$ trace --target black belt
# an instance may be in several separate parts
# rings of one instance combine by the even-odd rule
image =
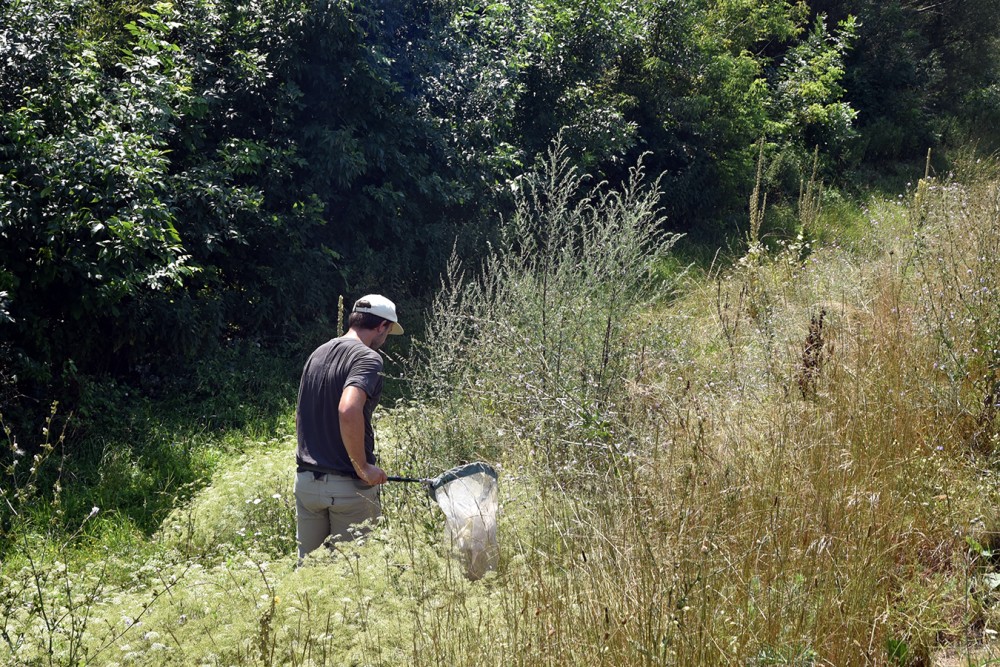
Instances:
[[[319,479],[329,474],[352,478],[354,477],[346,473],[334,470],[324,469],[319,467],[306,464],[298,464],[296,471],[298,473],[309,472],[313,473],[315,479]]]

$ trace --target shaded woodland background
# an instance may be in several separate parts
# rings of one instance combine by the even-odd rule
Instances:
[[[831,198],[886,181],[898,164],[923,159],[928,150],[973,144],[986,153],[996,146],[1000,121],[1000,1],[982,0],[939,2],[750,2],[743,0],[516,0],[495,3],[442,0],[347,2],[328,0],[130,2],[126,0],[12,0],[0,6],[0,410],[8,424],[37,426],[55,398],[76,414],[76,429],[131,390],[155,396],[184,390],[170,379],[190,377],[194,365],[238,347],[297,352],[309,332],[335,323],[338,299],[376,290],[396,297],[408,325],[417,323],[452,251],[474,262],[512,211],[515,181],[559,133],[575,165],[617,185],[642,153],[648,173],[663,174],[661,204],[669,232],[684,232],[688,257],[711,257],[720,246],[738,256],[746,239],[746,208],[762,139],[769,210],[762,237],[793,237],[801,183],[816,169]]]

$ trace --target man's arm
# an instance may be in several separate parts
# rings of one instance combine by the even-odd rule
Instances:
[[[352,385],[344,389],[338,408],[341,436],[347,452],[355,471],[361,479],[371,486],[385,483],[387,479],[385,472],[381,468],[367,462],[365,454],[365,430],[364,407],[368,397],[364,390]]]

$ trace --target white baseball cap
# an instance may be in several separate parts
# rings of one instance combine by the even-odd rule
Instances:
[[[404,333],[404,329],[398,322],[395,304],[391,301],[383,296],[376,294],[371,294],[362,297],[356,301],[353,307],[353,312],[368,313],[378,316],[393,323],[389,333],[393,335],[399,335]]]

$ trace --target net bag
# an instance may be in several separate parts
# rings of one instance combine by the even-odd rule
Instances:
[[[477,580],[497,567],[499,556],[497,537],[498,492],[497,475],[494,469],[485,463],[472,463],[450,470],[430,482],[430,491],[446,516],[446,537],[462,558],[467,578]]]

